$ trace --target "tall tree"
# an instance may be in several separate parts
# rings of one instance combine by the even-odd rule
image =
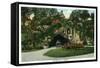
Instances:
[[[70,16],[70,19],[73,23],[73,25],[72,25],[76,31],[79,31],[80,38],[84,40],[85,42],[86,40],[86,38],[90,36],[87,35],[92,33],[91,32],[87,33],[88,32],[88,28],[91,24],[92,25],[94,24],[88,20],[90,19],[88,18],[91,18],[89,13],[88,10],[73,10]],[[94,17],[93,14],[92,16]],[[90,22],[90,24],[88,23]],[[93,28],[92,26],[91,28]]]

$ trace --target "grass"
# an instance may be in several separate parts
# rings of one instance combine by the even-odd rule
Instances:
[[[61,48],[53,49],[44,54],[45,56],[54,57],[66,57],[75,56],[87,54],[95,52],[94,51],[94,47],[84,47],[86,48],[81,48],[67,49]]]
[[[42,49],[32,49],[30,50],[22,50],[22,52],[28,52],[40,50]]]

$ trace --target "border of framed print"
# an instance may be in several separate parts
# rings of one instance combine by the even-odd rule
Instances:
[[[33,65],[46,64],[50,64],[63,63],[67,63],[82,62],[97,61],[97,7],[95,6],[87,6],[73,5],[68,5],[54,4],[39,3],[35,3],[21,2],[14,2],[16,3],[12,3],[11,6],[11,64],[18,66],[23,65]],[[61,60],[56,61],[58,60],[53,60],[51,61],[45,60],[45,62],[43,61],[33,62],[35,61],[31,62],[26,62],[24,63],[20,61],[21,57],[20,58],[21,53],[20,55],[21,50],[20,46],[21,48],[20,40],[21,42],[20,37],[20,32],[21,34],[20,29],[20,24],[21,26],[20,20],[21,16],[19,15],[21,15],[21,11],[20,8],[24,6],[27,7],[27,6],[30,7],[30,6],[33,7],[31,6],[35,7],[33,6],[44,7],[54,7],[67,8],[65,7],[74,8],[83,8],[84,10],[84,8],[88,9],[92,9],[95,10],[95,21],[94,25],[95,23],[94,29],[95,27],[95,38],[94,36],[95,40],[95,43],[94,41],[95,47],[95,58],[94,59],[90,59],[78,60],[69,60],[71,61],[62,60],[60,61]]]

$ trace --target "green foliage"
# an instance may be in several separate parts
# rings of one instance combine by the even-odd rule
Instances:
[[[50,36],[52,38],[54,35],[54,31],[55,29],[59,29],[61,26],[61,20],[60,20],[61,18],[58,11],[56,10],[58,9],[50,8],[52,9],[46,8],[29,8],[23,7],[21,10],[22,17],[21,15],[22,19],[22,27],[21,25],[22,29],[21,27],[22,31],[22,47],[23,51],[25,48],[26,50],[31,48],[32,49],[34,48],[39,49],[43,48],[43,44],[42,47],[40,44],[44,42],[42,41],[44,41],[46,37]],[[30,14],[34,14],[34,16],[32,20],[31,20],[28,18]],[[48,43],[48,40],[45,41]],[[26,24],[28,25],[25,25]]]
[[[53,49],[44,54],[45,55],[51,57],[67,57],[74,56],[83,55],[87,54],[92,53],[94,52],[94,48],[92,47],[87,47],[85,48],[79,48],[71,49],[67,49],[61,48]]]
[[[91,38],[93,41],[94,37],[93,39],[94,27],[94,13],[89,14],[88,10],[73,10],[70,16],[70,21],[74,22],[73,23],[71,26],[77,31],[79,31],[80,34],[79,34],[81,38],[82,39],[86,41],[85,39],[87,38]],[[90,20],[89,21],[89,19],[90,19]]]
[[[42,45],[39,44],[43,43],[45,43],[49,44],[48,38],[49,37],[50,37],[49,39],[52,39],[55,35],[54,31],[57,29],[59,29],[61,27],[65,28],[63,29],[71,28],[72,30],[76,30],[77,33],[77,31],[81,32],[79,34],[82,38],[86,38],[89,37],[93,42],[93,38],[94,28],[93,27],[94,23],[93,25],[94,21],[94,16],[93,12],[92,14],[88,14],[90,13],[86,10],[73,10],[71,14],[69,19],[66,19],[63,13],[63,11],[59,12],[58,11],[57,9],[53,8],[33,8],[22,7],[21,10],[21,34],[22,38],[21,36],[22,46],[22,50],[30,50],[35,48],[39,49],[44,48],[42,47],[46,44]],[[34,15],[32,19],[29,19],[29,17],[32,13]],[[91,20],[88,20],[88,18],[91,18]]]

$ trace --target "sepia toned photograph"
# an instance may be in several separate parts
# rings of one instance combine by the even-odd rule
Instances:
[[[32,3],[16,3],[12,5],[12,12],[13,10],[12,16],[12,26],[15,21],[16,24],[13,26],[12,27],[16,29],[12,29],[12,34],[15,34],[16,32],[16,35],[12,35],[12,45],[16,45],[16,47],[12,46],[12,55],[14,55],[16,56],[16,60],[13,59],[15,58],[12,58],[13,61],[11,62],[13,63],[16,61],[16,65],[21,64],[38,64],[45,63],[43,64],[50,63],[60,63],[69,62],[93,61],[97,60],[97,20],[97,8],[95,7],[87,6],[83,6],[65,5],[46,4]],[[13,15],[14,13],[16,16],[15,18]],[[15,8],[13,7],[16,7],[16,12],[15,9]],[[16,39],[16,41],[13,40]],[[13,43],[14,41],[15,43],[15,44]],[[15,10],[15,13],[14,12]]]

